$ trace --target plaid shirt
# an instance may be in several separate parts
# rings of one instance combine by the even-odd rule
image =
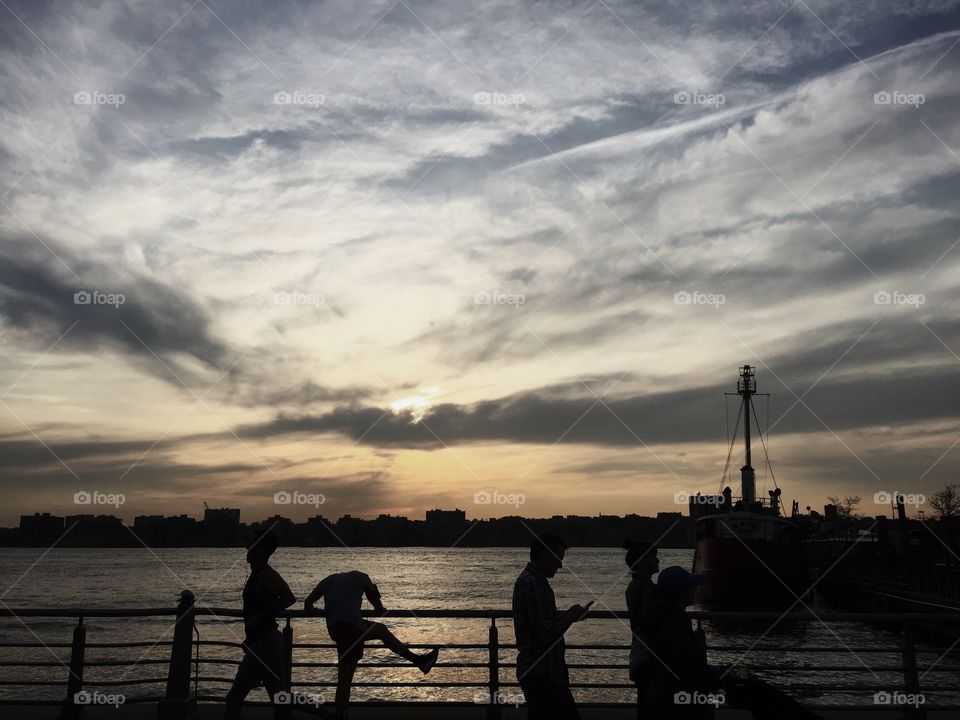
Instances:
[[[536,677],[564,685],[569,685],[569,675],[565,660],[565,643],[562,636],[552,644],[544,642],[543,637],[558,618],[558,613],[554,593],[545,575],[529,562],[516,580],[513,596],[513,614],[515,634],[518,648],[517,665],[517,678],[521,681],[526,677]]]

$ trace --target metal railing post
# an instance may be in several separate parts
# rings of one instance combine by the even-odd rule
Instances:
[[[488,663],[489,673],[488,684],[489,702],[486,712],[486,720],[501,720],[501,707],[499,693],[500,688],[499,681],[499,645],[498,630],[495,617],[491,617],[491,624],[489,629],[488,646]]]
[[[83,623],[83,616],[78,616],[78,623],[73,632],[66,697],[62,705],[61,718],[67,720],[80,717],[86,703],[78,702],[78,695],[82,692],[85,651],[86,628]]]
[[[920,682],[917,663],[914,632],[908,623],[904,623],[902,634],[902,661],[904,677],[905,694],[917,697],[920,692]],[[923,704],[913,705],[906,704],[905,709],[905,717],[915,720],[924,720],[926,716],[926,710]]]
[[[289,615],[286,619],[286,624],[282,632],[284,644],[284,656],[285,660],[283,669],[285,686],[288,691],[292,688],[292,673],[293,651],[293,631]]]
[[[183,590],[177,609],[177,618],[174,629],[165,695],[158,703],[158,718],[190,718],[195,716],[197,711],[197,701],[190,693],[192,652],[195,617],[194,594],[188,590]]]

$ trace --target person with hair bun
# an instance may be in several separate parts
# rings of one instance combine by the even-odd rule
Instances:
[[[659,602],[657,589],[651,578],[659,571],[659,561],[656,547],[650,543],[628,539],[624,540],[623,547],[626,551],[625,561],[631,573],[632,577],[625,593],[632,637],[629,664],[629,678],[637,687],[637,720],[645,720],[648,716],[645,710],[646,697],[654,671],[655,660],[652,656],[645,635],[645,627],[648,619]]]
[[[238,667],[235,679],[227,695],[223,718],[227,720],[238,720],[241,716],[242,702],[251,691],[262,684],[267,691],[274,708],[274,718],[284,720],[291,717],[291,705],[283,699],[289,695],[289,677],[284,642],[276,620],[276,616],[295,602],[295,597],[281,575],[269,565],[269,560],[278,547],[278,537],[271,529],[257,534],[248,546],[246,558],[252,569],[242,592],[242,614],[245,630],[245,638],[241,645],[245,654]]]

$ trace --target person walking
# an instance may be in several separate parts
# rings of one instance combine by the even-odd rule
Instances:
[[[535,537],[530,550],[530,560],[515,582],[512,605],[517,648],[517,677],[525,698],[528,720],[580,720],[580,715],[569,687],[569,674],[565,659],[564,635],[574,622],[581,620],[591,605],[592,601],[583,606],[575,604],[562,613],[558,612],[554,593],[549,581],[561,567],[568,544],[561,538],[548,532]]]
[[[243,701],[250,692],[261,684],[266,688],[274,708],[274,715],[277,720],[291,717],[291,704],[282,702],[282,697],[289,697],[288,670],[286,666],[284,642],[276,620],[278,614],[295,603],[296,599],[281,575],[269,565],[269,559],[277,549],[278,539],[274,531],[266,531],[256,536],[248,547],[246,558],[252,569],[242,591],[242,614],[245,630],[245,637],[242,646],[244,653],[232,685],[227,695],[223,720],[238,720],[241,716]]]
[[[659,561],[656,547],[646,542],[632,540],[628,538],[624,542],[623,546],[626,551],[625,561],[633,576],[625,592],[625,598],[629,616],[631,635],[631,646],[629,658],[629,676],[637,690],[637,720],[648,720],[649,716],[646,711],[646,696],[654,675],[656,660],[651,655],[646,634],[646,624],[659,602],[658,591],[651,578],[659,571]]]

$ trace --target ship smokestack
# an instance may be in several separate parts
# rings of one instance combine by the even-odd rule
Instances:
[[[904,524],[907,518],[906,513],[904,496],[898,492],[895,497],[897,518],[900,524]]]
[[[745,465],[741,469],[742,500],[745,507],[751,506],[755,501],[756,486],[755,471],[753,467],[749,465]]]

